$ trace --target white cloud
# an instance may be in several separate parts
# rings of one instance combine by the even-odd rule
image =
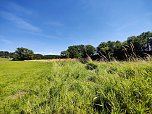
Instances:
[[[5,19],[13,23],[19,28],[27,31],[34,32],[41,32],[41,29],[33,25],[22,18],[11,13],[4,11],[0,11],[1,16]]]
[[[42,32],[42,30],[38,27],[28,22],[22,18],[13,14],[9,12],[4,11],[0,11],[0,16],[14,24],[16,24],[14,25],[20,29],[24,30],[26,32],[30,33],[34,35],[41,36],[42,38],[53,39],[60,39],[60,38],[59,36],[49,35],[46,34]],[[53,22],[48,24],[51,24],[49,25],[56,26],[62,26],[62,24],[57,22]]]

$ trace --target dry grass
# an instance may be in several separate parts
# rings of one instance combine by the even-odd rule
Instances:
[[[22,97],[28,93],[25,91],[20,91],[16,93],[15,94],[10,96],[11,99],[15,100],[21,97]]]
[[[79,61],[76,59],[72,59],[68,58],[70,59],[47,59],[35,60],[24,60],[26,61],[30,61],[43,62],[53,62],[51,61],[56,62],[65,61],[66,62],[75,61]]]

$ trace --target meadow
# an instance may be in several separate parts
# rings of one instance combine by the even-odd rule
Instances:
[[[124,62],[120,62],[116,61],[112,62],[92,62],[84,64],[76,60],[54,61],[7,61],[2,59],[0,62],[0,114],[61,114],[99,114],[97,113],[106,114],[152,114],[152,61],[146,61]]]

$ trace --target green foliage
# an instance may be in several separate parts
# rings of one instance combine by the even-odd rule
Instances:
[[[14,53],[6,51],[0,51],[0,57],[3,58],[13,58],[14,54]]]
[[[0,51],[0,57],[7,58],[9,57],[9,52],[7,51]]]
[[[95,49],[96,48],[91,45],[86,45],[85,47],[87,57],[88,56],[92,56],[90,55],[94,54],[95,50]]]
[[[14,54],[13,60],[17,61],[22,60],[20,61],[25,60],[32,60],[33,56],[33,51],[26,48],[20,47],[22,48],[17,48],[17,49]]]
[[[84,56],[85,52],[85,50],[84,45],[78,45],[76,46],[69,46],[67,51],[68,51],[70,59],[71,58],[80,58]]]
[[[33,58],[31,59],[35,60],[46,59],[59,59],[60,57],[60,55],[45,55],[37,54],[33,54]]]
[[[39,54],[33,54],[33,59],[36,60],[43,59],[43,55]]]
[[[69,52],[67,51],[62,51],[60,55],[61,55],[61,58],[69,58]]]
[[[109,41],[107,42],[103,42],[100,44],[99,45],[97,48],[97,53],[100,53],[98,54],[106,60],[110,60],[114,57],[116,57],[116,59],[118,55],[116,55],[116,51],[119,51],[120,54],[121,51],[122,43],[119,41],[114,42],[116,41]]]
[[[127,39],[128,40],[123,42],[117,41],[111,41],[105,42],[101,42],[97,48],[97,52],[100,56],[102,58],[106,61],[109,61],[114,59],[121,60],[125,60],[137,58],[142,57],[144,56],[143,52],[147,53],[149,53],[144,51],[147,51],[149,47],[147,46],[152,45],[152,44],[148,44],[148,41],[151,36],[152,38],[152,32],[145,32],[140,35],[136,36],[132,36]]]
[[[95,49],[92,45],[75,45],[73,46],[69,46],[67,50],[66,51],[62,51],[61,53],[61,57],[68,58],[68,57],[73,58],[84,58],[92,55],[93,53],[94,55]]]

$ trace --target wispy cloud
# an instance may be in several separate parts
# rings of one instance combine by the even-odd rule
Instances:
[[[27,18],[22,18],[26,16],[25,15],[29,16],[33,15],[33,12],[28,9],[27,9],[24,7],[16,3],[12,2],[8,1],[10,2],[6,2],[7,6],[8,7],[4,6],[3,10],[0,10],[0,17],[1,17],[6,20],[10,22],[15,25],[18,29],[25,30],[23,31],[34,35],[39,36],[43,38],[52,39],[60,39],[59,36],[60,35],[62,34],[60,32],[56,30],[56,34],[58,35],[51,35],[44,33],[40,27],[36,26],[30,21],[30,22],[25,19]],[[50,26],[52,27],[57,28],[64,26],[63,25],[63,24],[57,21],[52,21],[44,24]],[[4,41],[2,42],[6,42],[8,41]]]
[[[25,16],[25,14],[29,15],[33,14],[30,10],[26,8],[21,5],[11,1],[5,1],[3,5],[0,5],[3,9],[9,12],[17,13],[21,15],[24,14]]]
[[[8,45],[13,44],[13,42],[7,39],[3,36],[0,36],[0,41],[3,43]]]
[[[35,26],[22,18],[13,14],[13,13],[8,12],[4,11],[0,11],[0,15],[5,19],[13,23],[19,28],[27,31],[34,32],[41,32],[42,30],[38,27]]]
[[[10,9],[12,9],[17,12],[21,12],[25,14],[29,14],[28,15],[33,13],[29,10],[18,4],[13,2],[9,2],[9,4],[8,4]]]
[[[12,13],[4,11],[0,11],[0,16],[5,19],[9,21],[14,24],[14,25],[20,29],[21,29],[34,35],[41,36],[42,38],[53,39],[60,39],[58,36],[50,35],[44,33],[41,29],[41,28],[38,27],[32,24],[20,17]],[[51,23],[47,23],[53,26],[62,26],[63,24],[57,22],[53,22]]]

